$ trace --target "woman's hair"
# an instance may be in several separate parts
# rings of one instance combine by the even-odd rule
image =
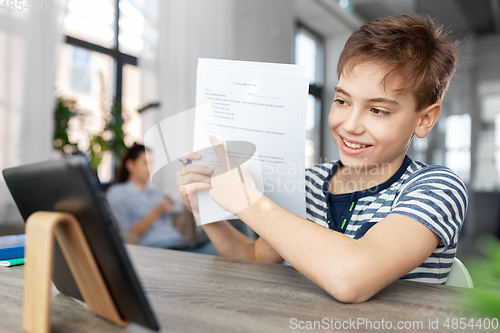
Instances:
[[[411,93],[415,97],[417,110],[441,101],[448,86],[455,69],[457,60],[456,40],[444,32],[442,27],[435,21],[417,14],[403,14],[377,19],[364,25],[354,32],[347,41],[340,56],[337,69],[338,76],[351,74],[354,68],[361,63],[372,62],[379,65],[386,73],[382,81],[384,90],[392,79],[399,85],[397,92]]]
[[[149,150],[143,145],[139,144],[135,144],[129,148],[125,154],[122,157],[119,168],[117,174],[115,178],[115,183],[122,183],[128,181],[130,174],[126,167],[126,164],[128,160],[136,161],[139,156]]]

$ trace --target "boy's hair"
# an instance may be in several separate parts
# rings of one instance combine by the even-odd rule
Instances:
[[[374,62],[381,65],[386,72],[382,82],[384,90],[388,81],[395,78],[400,85],[396,92],[411,93],[416,98],[417,111],[442,100],[444,93],[455,70],[457,59],[456,40],[452,37],[443,32],[443,28],[435,21],[416,14],[402,14],[394,16],[377,19],[362,26],[349,37],[340,56],[337,69],[338,77],[344,74],[350,74],[357,65],[367,62]]]

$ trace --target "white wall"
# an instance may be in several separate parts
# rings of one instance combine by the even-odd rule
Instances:
[[[234,31],[233,40],[234,50],[234,60],[260,61],[265,62],[288,63],[292,63],[293,59],[293,44],[295,24],[295,15],[293,2],[289,0],[254,0],[250,1],[234,1],[233,23]]]

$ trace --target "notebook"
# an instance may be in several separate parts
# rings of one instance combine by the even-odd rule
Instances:
[[[25,258],[15,258],[17,259],[12,259],[0,261],[0,266],[8,267],[13,266],[20,265],[24,264],[25,260]]]
[[[14,259],[19,258],[24,258],[25,240],[25,234],[21,234],[23,235],[18,235],[0,236],[0,260]]]

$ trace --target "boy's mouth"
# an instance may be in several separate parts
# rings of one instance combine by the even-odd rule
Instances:
[[[372,146],[371,145],[355,143],[351,142],[347,140],[341,136],[340,137],[342,141],[343,141],[346,146],[352,149],[359,149],[364,148]]]

